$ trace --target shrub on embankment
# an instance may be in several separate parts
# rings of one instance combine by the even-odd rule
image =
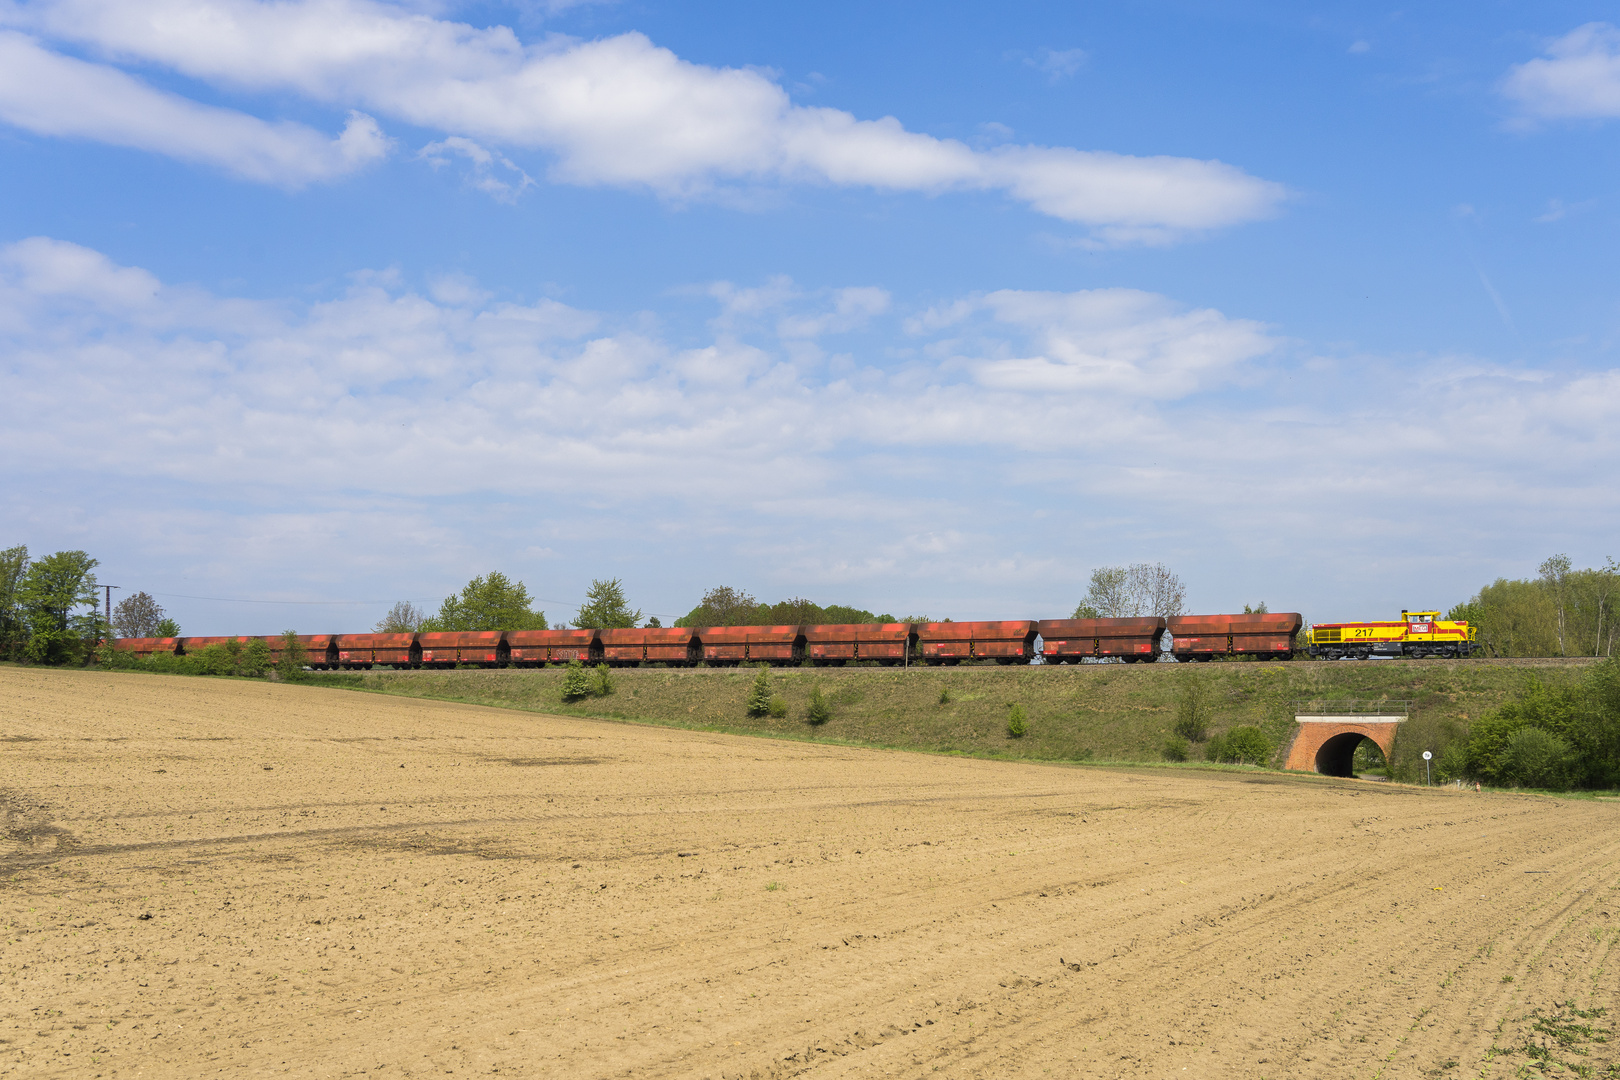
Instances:
[[[1422,782],[1424,749],[1440,755],[1453,743],[1466,740],[1470,723],[1516,699],[1526,683],[1527,668],[1479,660],[1453,662],[1304,664],[1296,663],[1105,665],[1050,667],[862,668],[778,669],[770,674],[771,694],[787,706],[750,716],[749,701],[759,673],[754,669],[620,669],[614,696],[563,701],[565,669],[323,673],[309,675],[310,682],[322,685],[560,714],[636,720],[685,727],[1034,760],[1161,761],[1180,717],[1187,680],[1197,678],[1211,743],[1239,727],[1257,727],[1274,750],[1270,764],[1279,765],[1294,731],[1294,703],[1303,699],[1388,698],[1411,701],[1412,718],[1403,725],[1389,766],[1396,780]],[[1533,674],[1549,686],[1575,689],[1588,665],[1536,667]],[[807,723],[811,694],[819,686],[831,716],[821,724]],[[1009,738],[1008,717],[1016,704],[1027,718],[1024,736]],[[1206,759],[1210,744],[1192,743],[1189,758]]]

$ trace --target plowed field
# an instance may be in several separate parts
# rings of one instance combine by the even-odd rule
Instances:
[[[612,1076],[1497,1077],[1536,1063],[1557,1074],[1619,1075],[1620,804],[1417,789],[1279,775],[1057,767],[816,746],[255,682],[0,668],[0,786],[8,831],[0,846],[0,903],[6,921],[0,1071],[16,1076]]]

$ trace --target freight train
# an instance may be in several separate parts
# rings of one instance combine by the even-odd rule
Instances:
[[[1209,661],[1221,656],[1290,660],[1302,619],[1298,613],[1026,621],[700,627],[298,635],[307,666],[319,670],[389,668],[536,667],[574,662],[611,665],[730,666],[744,664],[840,666],[860,661],[886,665],[953,665],[970,662],[1067,664],[1116,659],[1132,664],[1159,660],[1166,634],[1172,635],[1171,653],[1181,661]],[[144,658],[160,652],[184,655],[245,637],[119,638],[113,646]],[[277,662],[286,646],[283,636],[262,637]]]

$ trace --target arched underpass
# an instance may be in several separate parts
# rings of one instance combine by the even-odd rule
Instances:
[[[1386,715],[1353,717],[1342,716],[1298,715],[1296,719],[1298,726],[1284,767],[1291,770],[1314,771],[1325,775],[1349,777],[1354,775],[1353,764],[1354,752],[1364,737],[1378,746],[1387,761],[1391,758],[1397,726],[1406,717]]]

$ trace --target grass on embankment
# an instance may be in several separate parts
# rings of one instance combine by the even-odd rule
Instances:
[[[321,685],[565,715],[611,718],[701,729],[1026,760],[1160,762],[1189,679],[1205,680],[1211,735],[1248,723],[1262,728],[1276,747],[1279,766],[1294,731],[1294,703],[1302,698],[1409,698],[1412,717],[1402,725],[1391,764],[1396,780],[1422,781],[1422,755],[1464,735],[1468,722],[1516,695],[1531,675],[1557,687],[1577,682],[1585,665],[1523,667],[1471,660],[1455,662],[1238,663],[1016,667],[778,669],[771,672],[772,690],[789,704],[787,718],[748,717],[745,704],[757,669],[615,669],[613,694],[569,704],[561,700],[563,669],[321,673],[309,681]],[[805,721],[809,694],[818,684],[832,707],[832,720],[820,726]],[[1027,714],[1027,734],[1017,739],[1007,736],[1008,709],[1016,702]]]

